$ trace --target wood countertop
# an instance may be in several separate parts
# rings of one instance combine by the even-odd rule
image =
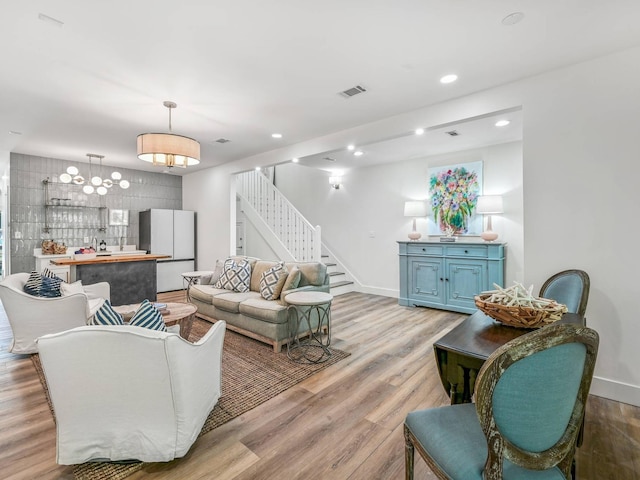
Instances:
[[[82,259],[76,260],[67,258],[51,260],[52,264],[61,266],[66,265],[88,265],[92,264],[115,263],[146,261],[170,258],[172,257],[169,255],[145,254],[139,255],[106,255],[88,259]]]

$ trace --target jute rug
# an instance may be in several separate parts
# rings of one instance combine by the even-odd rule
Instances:
[[[289,360],[286,354],[286,346],[282,353],[276,354],[270,346],[227,330],[225,334],[222,368],[222,394],[217,405],[213,409],[205,422],[200,435],[204,434],[248,411],[325,368],[347,357],[349,353],[332,348],[332,356],[326,362],[316,365],[298,364]],[[126,464],[104,463],[82,463],[74,468],[75,480],[120,480],[143,468],[147,464],[141,463]],[[207,332],[212,324],[196,318],[192,328],[189,341],[196,341]],[[31,357],[45,391],[53,415],[46,384],[38,354]]]

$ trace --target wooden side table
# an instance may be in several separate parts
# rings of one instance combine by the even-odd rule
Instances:
[[[311,291],[304,291],[291,293],[284,298],[285,302],[289,304],[288,310],[289,318],[289,340],[287,344],[287,357],[295,362],[313,364],[325,362],[333,354],[329,348],[331,341],[331,332],[330,309],[333,296],[327,293]],[[322,332],[326,329],[326,335]]]
[[[476,376],[483,364],[492,353],[507,342],[531,331],[527,329],[505,326],[478,310],[433,344],[438,369],[443,386],[451,398],[451,404],[471,402],[474,391]],[[570,323],[585,325],[585,319],[578,314],[566,313],[558,323]]]

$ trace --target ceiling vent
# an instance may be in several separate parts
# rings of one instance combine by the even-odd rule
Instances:
[[[323,157],[322,159],[327,161],[334,162],[336,161],[336,159],[326,156],[328,157]]]
[[[339,95],[343,96],[345,98],[349,98],[367,91],[364,87],[360,85],[357,85],[353,87],[339,93]]]
[[[455,130],[450,131],[444,132],[450,136],[457,136],[460,134]]]
[[[217,143],[218,143],[222,144],[230,142],[230,140],[225,138],[220,138],[214,141]]]

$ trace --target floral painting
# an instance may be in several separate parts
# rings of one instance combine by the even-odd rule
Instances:
[[[448,166],[429,168],[429,190],[430,204],[433,214],[433,222],[429,222],[430,234],[441,235],[479,235],[482,230],[482,217],[475,214],[477,199],[481,193],[482,181],[482,162],[467,163]]]

